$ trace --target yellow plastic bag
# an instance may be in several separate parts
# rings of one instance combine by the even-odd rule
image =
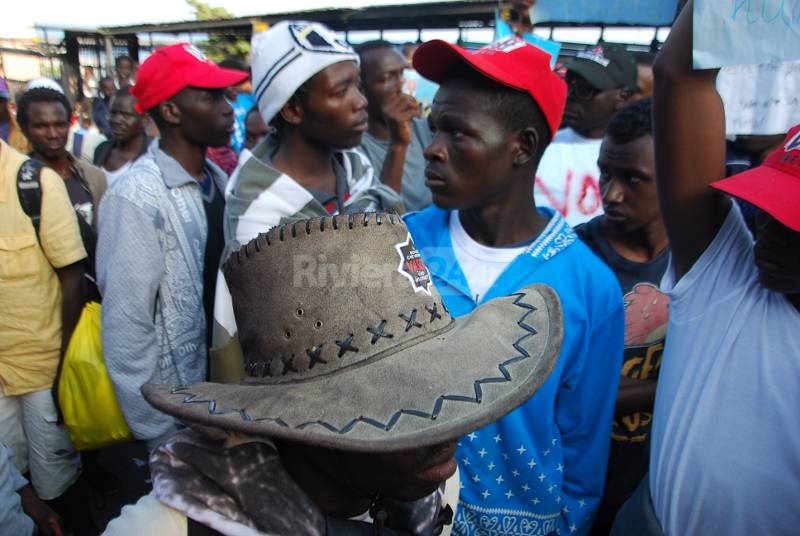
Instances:
[[[59,383],[59,401],[67,430],[75,447],[80,450],[91,450],[115,443],[132,440],[133,436],[120,409],[103,357],[101,330],[101,305],[96,302],[88,302],[84,308],[69,343],[64,360],[62,372]]]

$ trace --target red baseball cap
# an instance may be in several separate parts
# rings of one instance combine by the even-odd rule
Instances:
[[[796,125],[789,132],[782,146],[772,152],[762,165],[725,179],[711,183],[712,187],[749,202],[764,211],[787,227],[800,232],[800,125]]]
[[[198,49],[190,43],[179,43],[158,49],[141,64],[136,76],[136,84],[131,88],[131,92],[137,100],[135,107],[139,113],[143,113],[175,95],[188,86],[209,89],[221,89],[241,83],[249,77],[249,72],[222,68],[211,61]]]
[[[567,85],[550,67],[551,57],[548,53],[529,43],[516,37],[511,37],[480,49],[473,53],[461,47],[442,40],[432,40],[421,45],[416,51],[413,57],[414,68],[424,77],[438,83],[445,79],[453,64],[460,63],[466,64],[482,74],[500,84],[528,93],[539,106],[554,137],[560,125],[566,102],[567,92]]]

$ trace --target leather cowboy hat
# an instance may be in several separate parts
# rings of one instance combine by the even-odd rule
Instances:
[[[279,438],[343,450],[379,452],[410,449],[454,439],[496,420],[529,399],[546,380],[559,356],[563,335],[561,302],[550,287],[538,284],[484,304],[469,315],[454,319],[449,315],[403,221],[396,214],[364,213],[310,219],[271,229],[230,256],[223,269],[231,294],[245,365],[246,379],[236,384],[202,383],[186,386],[146,385],[141,389],[150,404],[190,425]]]

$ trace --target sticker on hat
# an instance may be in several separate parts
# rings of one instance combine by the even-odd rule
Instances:
[[[414,292],[423,292],[430,296],[431,276],[426,266],[409,233],[405,242],[394,245],[400,257],[400,261],[397,270],[400,274],[411,282]]]
[[[191,44],[184,44],[183,49],[188,53],[195,57],[199,61],[206,63],[209,61],[208,57],[200,50],[195,46]]]
[[[785,152],[787,152],[800,149],[800,130],[785,144],[784,148]]]
[[[577,53],[576,57],[581,59],[585,59],[599,64],[607,68],[611,61],[607,57],[606,59],[602,46],[596,46],[583,51]]]
[[[352,54],[352,48],[348,45],[340,40],[331,32],[319,24],[311,24],[295,23],[289,25],[289,30],[291,35],[298,45],[307,50],[314,52],[341,54]]]
[[[525,41],[515,37],[509,37],[499,41],[489,46],[480,49],[475,53],[482,54],[500,52],[509,53],[520,48],[527,46]]]

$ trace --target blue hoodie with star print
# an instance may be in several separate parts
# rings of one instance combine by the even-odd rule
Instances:
[[[603,493],[613,413],[623,357],[624,317],[620,288],[614,274],[582,243],[562,217],[548,208],[539,211],[551,220],[537,239],[504,270],[480,302],[507,295],[533,283],[546,283],[559,294],[564,314],[564,340],[559,359],[550,377],[529,401],[493,424],[460,439],[457,455],[462,486],[453,534],[508,535],[587,534]],[[456,317],[470,312],[478,306],[454,254],[449,228],[450,212],[433,207],[404,217],[409,230],[450,313]]]

